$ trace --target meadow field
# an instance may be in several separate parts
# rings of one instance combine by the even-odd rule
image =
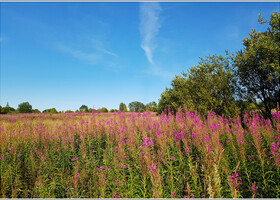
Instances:
[[[280,113],[274,113],[273,118],[277,129],[273,129],[270,122],[261,118],[255,113],[245,114],[244,119],[246,128],[242,128],[240,119],[229,119],[217,116],[213,113],[209,112],[207,120],[194,113],[180,111],[176,115],[168,114],[157,115],[151,112],[139,113],[124,112],[108,113],[22,114],[13,114],[1,115],[0,130],[0,169],[0,198],[17,198],[21,197],[30,198],[52,198],[56,197],[67,198],[202,198],[280,198]]]

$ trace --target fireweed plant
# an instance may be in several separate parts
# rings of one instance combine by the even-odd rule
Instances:
[[[154,113],[105,113],[96,112],[89,114],[77,113],[53,114],[29,114],[1,115],[0,130],[0,197],[5,198],[52,198],[56,197],[65,198],[191,198],[280,198],[280,113],[274,113],[273,118],[277,129],[272,128],[270,121],[264,120],[254,113],[244,114],[245,129],[242,128],[240,118],[230,119],[217,116],[210,111],[206,120],[196,113],[178,111],[175,116],[172,112],[158,116]]]

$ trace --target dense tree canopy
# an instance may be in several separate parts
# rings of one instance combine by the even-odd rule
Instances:
[[[122,101],[119,106],[119,110],[122,112],[126,112],[127,110],[126,103],[125,105]]]
[[[207,56],[205,59],[201,58],[201,62],[196,66],[192,67],[187,73],[182,72],[182,76],[175,76],[171,84],[172,88],[168,88],[163,92],[159,101],[159,110],[162,112],[164,108],[168,107],[175,111],[185,106],[188,109],[199,112],[202,115],[206,115],[208,111],[213,111],[219,114],[223,114],[230,115],[236,109],[233,96],[234,92],[234,75],[230,66],[230,57],[225,58],[221,56],[214,55],[212,56]]]
[[[0,108],[1,114],[6,114],[15,112],[15,110],[12,106],[11,108],[8,103],[7,103],[5,107],[2,107]]]
[[[157,103],[154,101],[151,102],[146,105],[146,109],[153,112],[157,112]]]
[[[102,112],[106,112],[107,114],[108,110],[106,107],[102,107],[100,111]]]
[[[205,116],[208,111],[213,111],[219,115],[223,114],[227,116],[236,114],[238,110],[242,112],[255,108],[262,111],[263,117],[271,119],[271,110],[276,107],[276,103],[280,101],[280,81],[279,52],[280,34],[279,30],[280,22],[280,13],[274,12],[271,16],[268,29],[264,32],[258,32],[254,30],[249,33],[250,37],[243,40],[244,48],[235,55],[224,57],[215,55],[202,58],[198,65],[193,67],[186,73],[182,73],[182,76],[175,76],[171,84],[171,88],[166,88],[159,99],[158,112],[161,113],[165,108],[169,108],[175,111],[185,106],[188,109],[196,111]],[[263,24],[267,23],[260,17],[259,22]]]
[[[32,112],[33,113],[39,113],[41,112],[37,109],[33,109]]]
[[[129,110],[132,112],[144,112],[146,109],[145,105],[143,103],[136,101],[129,103]]]
[[[32,113],[32,106],[28,103],[30,102],[24,102],[18,105],[18,109],[17,110],[21,113]]]
[[[87,106],[86,105],[82,105],[79,109],[80,112],[89,112],[89,110]]]
[[[49,108],[51,109],[47,109],[43,110],[43,113],[46,113],[55,114],[59,112],[54,108]]]
[[[264,117],[271,119],[271,110],[276,107],[276,102],[280,100],[280,96],[279,92],[280,88],[279,46],[280,40],[280,34],[279,30],[280,22],[280,13],[274,12],[271,16],[268,29],[264,32],[258,32],[254,30],[249,33],[250,38],[245,38],[243,41],[244,48],[240,51],[237,54],[234,58],[234,62],[236,69],[236,76],[238,91],[238,96],[242,99],[252,100],[258,108],[262,111]],[[266,24],[263,20],[260,15],[259,23]]]

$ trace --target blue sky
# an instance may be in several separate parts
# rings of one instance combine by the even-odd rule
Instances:
[[[158,102],[160,95],[170,84],[174,76],[199,63],[199,57],[204,57],[210,54],[223,54],[227,50],[232,53],[242,49],[242,39],[248,37],[248,33],[253,29],[260,31],[266,30],[267,25],[258,25],[258,14],[261,13],[264,19],[268,20],[273,11],[279,11],[279,2],[223,2],[202,2],[198,3],[190,2],[36,2],[1,2],[1,34],[0,38],[1,52],[1,105],[5,106],[7,102],[16,109],[21,102],[27,101],[35,108],[42,110],[54,107],[58,110],[75,110],[84,104],[97,109],[104,106],[110,109],[119,107],[120,102],[128,104],[133,101],[139,101],[146,104],[152,101]]]

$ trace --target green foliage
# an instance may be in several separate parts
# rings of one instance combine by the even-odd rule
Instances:
[[[274,12],[271,16],[269,24],[271,26],[264,32],[258,32],[254,30],[249,34],[250,38],[245,38],[243,41],[244,49],[238,52],[236,56],[232,55],[225,58],[217,55],[209,56],[204,59],[202,58],[198,65],[193,67],[186,73],[182,73],[183,76],[175,76],[171,84],[172,88],[167,88],[161,95],[158,107],[158,112],[161,113],[166,107],[176,111],[180,108],[185,107],[190,110],[196,111],[205,117],[208,111],[213,111],[219,115],[234,116],[239,109],[243,113],[249,110],[256,109],[260,110],[265,118],[269,118],[272,122],[271,115],[271,110],[276,107],[276,102],[280,100],[280,78],[279,55],[279,49],[280,35],[279,31],[280,17],[280,13]],[[262,24],[268,23],[260,17],[259,22]]]
[[[70,110],[66,110],[65,113],[73,113],[75,111]]]
[[[116,109],[111,109],[110,112],[118,112],[118,110]]]
[[[157,112],[157,103],[154,101],[151,102],[146,105],[146,109],[153,112]]]
[[[127,112],[127,110],[126,103],[125,105],[122,101],[119,106],[119,110],[122,112]]]
[[[42,113],[37,109],[33,109],[32,112],[33,113]]]
[[[274,12],[271,16],[269,24],[270,26],[265,32],[258,32],[254,30],[249,33],[249,39],[248,37],[243,40],[244,49],[238,52],[234,59],[234,63],[236,68],[236,75],[237,85],[239,89],[238,94],[241,99],[251,99],[262,112],[264,117],[271,119],[271,109],[276,108],[276,102],[280,100],[280,77],[279,56],[280,28],[279,30],[280,18],[280,13]],[[260,16],[259,22],[262,24],[266,24]],[[257,103],[261,101],[261,104]]]
[[[28,103],[30,102],[24,102],[18,105],[18,109],[17,110],[21,113],[32,113],[32,106]]]
[[[132,112],[144,112],[146,109],[145,105],[143,103],[136,101],[129,103],[129,110]]]
[[[52,109],[46,109],[42,112],[45,113],[55,114],[59,112],[54,108],[50,108]]]
[[[204,59],[202,58],[198,65],[193,67],[186,73],[182,73],[183,76],[175,76],[171,84],[172,88],[168,88],[161,94],[161,98],[159,101],[159,112],[161,113],[165,107],[176,111],[184,106],[188,109],[196,111],[200,114],[206,116],[208,111],[213,111],[219,115],[224,114],[228,116],[235,112],[236,108],[233,97],[234,91],[233,82],[234,84],[234,75],[230,66],[229,57],[224,58],[223,56],[212,55],[214,56],[208,56]]]
[[[6,114],[15,113],[15,109],[9,106],[8,102],[7,105],[5,107],[1,107],[0,110],[1,114]]]
[[[54,114],[58,113],[58,112],[55,108],[51,108],[53,109],[50,109],[49,113]]]
[[[104,107],[103,106],[100,110],[101,112],[106,113],[108,112],[108,109]]]
[[[166,88],[164,92],[161,94],[161,98],[159,100],[158,109],[158,113],[162,113],[164,110],[165,109],[169,108],[176,111],[179,107],[180,106],[184,105],[184,103],[180,102],[178,97],[179,97],[178,93],[180,92],[175,90],[171,88]],[[183,77],[175,76],[175,79],[174,77],[173,81],[178,78],[182,78]]]
[[[86,105],[82,105],[79,109],[80,112],[89,112],[89,110],[87,106]]]

